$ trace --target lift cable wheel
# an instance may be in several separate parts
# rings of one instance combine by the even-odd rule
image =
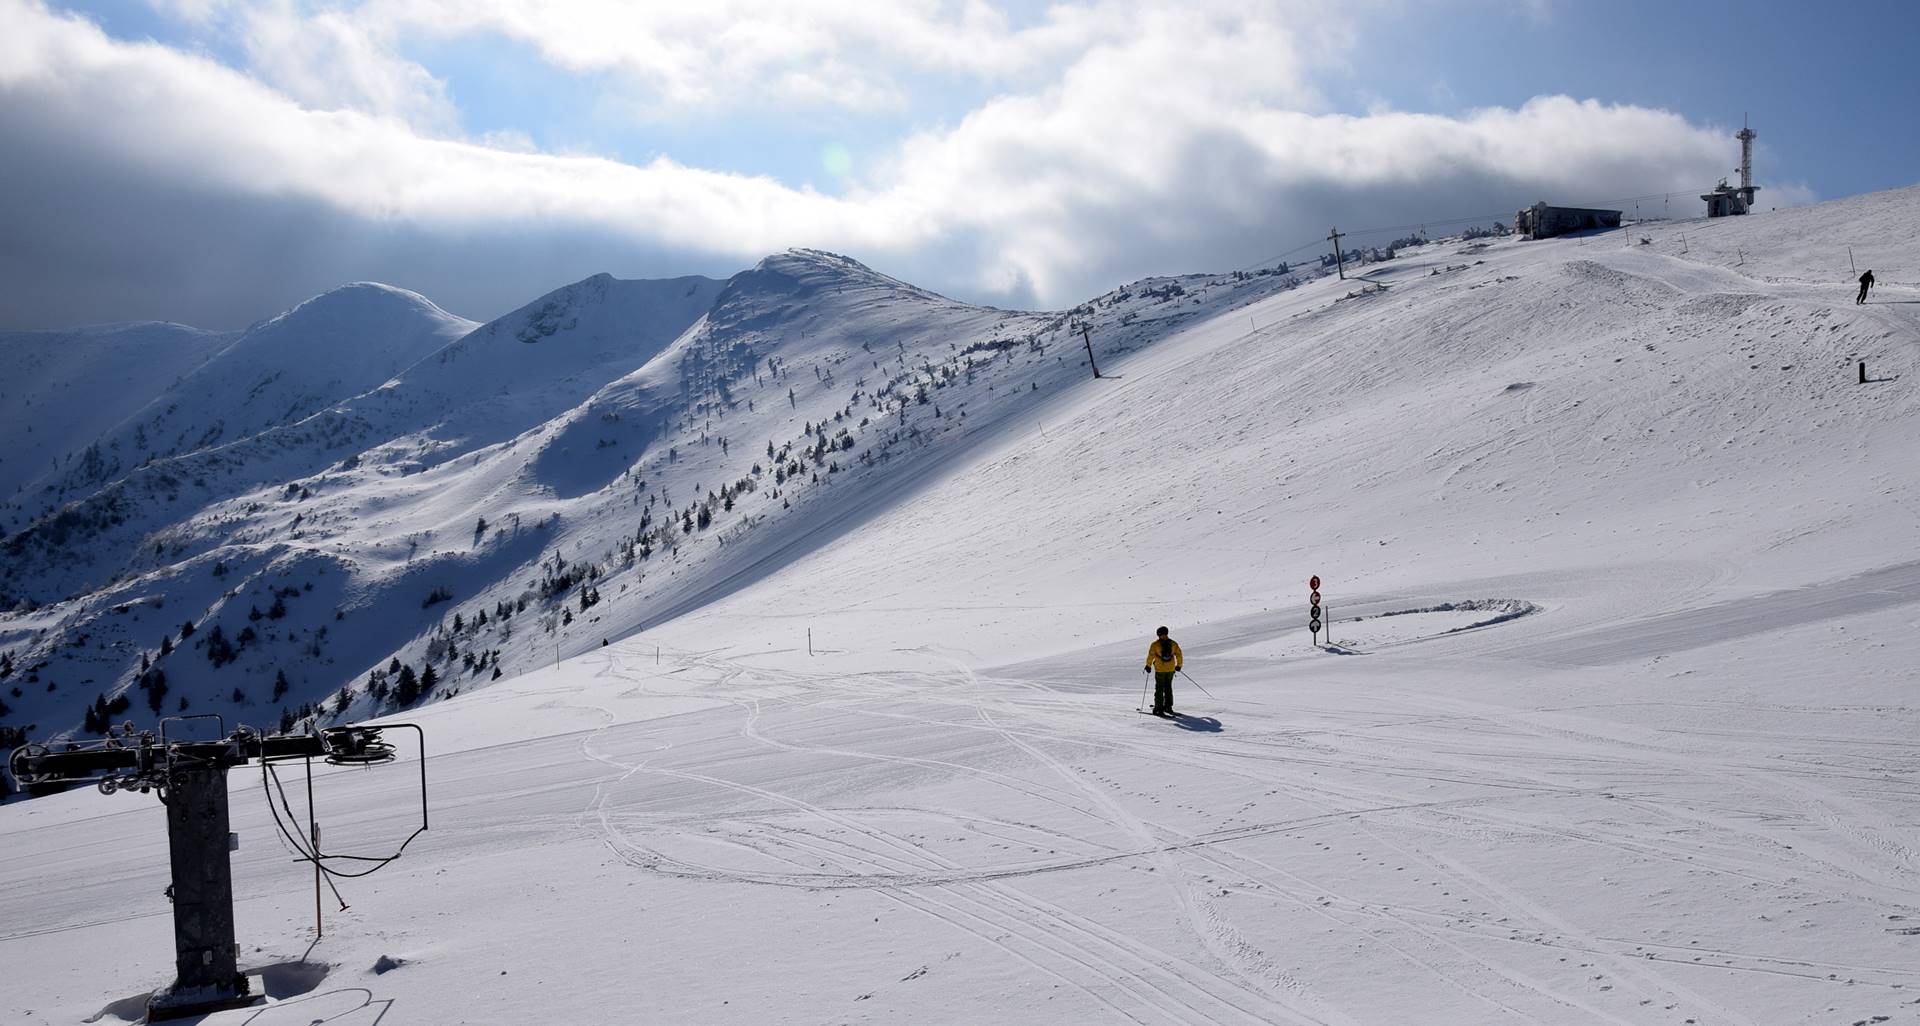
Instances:
[[[223,718],[210,714],[162,719],[158,732],[134,731],[131,724],[99,741],[66,744],[59,750],[44,744],[25,744],[11,752],[7,766],[21,784],[94,784],[103,795],[132,790],[156,794],[167,810],[176,959],[176,981],[148,999],[148,1021],[159,1021],[249,1005],[256,999],[239,969],[234,925],[227,770],[257,760],[263,766],[263,789],[270,779],[289,818],[293,815],[272,763],[304,758],[309,769],[309,839],[303,843],[281,820],[272,789],[267,791],[268,804],[283,835],[316,870],[316,878],[365,876],[396,860],[411,842],[428,828],[424,733],[416,724],[348,725],[300,734],[263,735],[243,724],[227,734]],[[370,765],[394,761],[398,753],[381,732],[391,726],[415,730],[420,745],[421,822],[391,856],[327,855],[319,847],[311,786],[311,762],[317,757],[332,765]],[[174,740],[167,735],[168,722],[213,718],[221,735],[217,740]],[[332,859],[375,863],[364,872],[343,872],[325,864]]]

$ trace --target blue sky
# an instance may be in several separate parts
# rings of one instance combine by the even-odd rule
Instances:
[[[817,0],[708,0],[698,6],[504,0],[0,0],[0,130],[15,160],[0,171],[0,215],[21,229],[0,252],[0,272],[27,284],[0,303],[0,328],[146,317],[233,327],[350,279],[376,279],[416,289],[465,316],[492,317],[586,274],[726,276],[789,244],[832,248],[951,295],[1009,306],[1066,306],[1139,275],[1242,267],[1326,233],[1512,210],[1540,198],[1577,203],[1674,191],[1671,216],[1696,216],[1697,193],[1738,164],[1731,132],[1748,112],[1760,137],[1761,208],[1913,184],[1920,143],[1899,119],[1917,84],[1900,41],[1920,38],[1917,5],[1867,3],[1833,16],[1806,5],[1468,0],[1455,2],[1087,0],[1046,5],[922,0],[860,6]]]
[[[1364,82],[1351,83],[1338,102],[1351,107],[1375,91],[1396,107],[1452,112],[1476,106],[1513,105],[1532,95],[1557,93],[1674,110],[1697,123],[1738,127],[1743,113],[1751,114],[1770,177],[1803,184],[1824,199],[1913,184],[1920,178],[1920,134],[1901,127],[1901,118],[1920,91],[1913,46],[1920,37],[1920,4],[1874,0],[1836,5],[1783,2],[1654,2],[1647,0],[1543,3],[1536,17],[1517,4],[1415,5],[1393,16],[1369,21],[1367,49],[1382,59],[1364,62]]]

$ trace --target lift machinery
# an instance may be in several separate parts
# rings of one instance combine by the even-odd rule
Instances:
[[[104,794],[128,791],[157,794],[167,811],[177,979],[148,1000],[148,1021],[160,1021],[248,1005],[259,999],[239,969],[233,905],[228,770],[258,761],[265,777],[275,762],[318,758],[333,765],[393,762],[397,752],[382,736],[383,729],[413,729],[421,743],[421,821],[400,850],[427,828],[424,734],[416,724],[346,725],[301,733],[263,734],[244,725],[229,733],[222,718],[209,716],[163,718],[157,731],[134,732],[131,724],[101,740],[82,743],[28,744],[13,751],[8,769],[23,787],[93,783]],[[328,860],[346,859],[383,865],[397,858],[322,854],[313,829],[303,837],[280,827],[316,872],[316,885],[322,873],[354,877],[327,867]],[[167,724],[192,719],[216,719],[221,737],[213,740],[174,740],[167,737]]]

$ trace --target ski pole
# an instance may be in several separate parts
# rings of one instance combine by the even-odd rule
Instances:
[[[1183,670],[1180,671],[1180,674],[1185,677],[1198,688],[1202,691],[1202,693],[1211,699],[1214,698],[1208,691]]]
[[[1146,704],[1148,690],[1151,686],[1152,682],[1151,676],[1147,676],[1143,684],[1143,693],[1141,701],[1137,711],[1144,712]]]

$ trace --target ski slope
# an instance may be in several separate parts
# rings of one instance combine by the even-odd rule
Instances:
[[[241,961],[264,972],[274,1004],[206,1017],[207,1024],[821,1022],[1785,1024],[1920,1021],[1920,609],[1913,369],[1920,311],[1917,189],[1781,213],[1541,242],[1434,243],[1367,269],[1366,280],[1311,279],[1142,336],[1095,380],[1056,379],[828,489],[593,626],[557,662],[408,713],[428,731],[432,827],[395,865],[342,888],[315,943],[311,881],[277,835],[256,773],[233,776]],[[0,1019],[25,1023],[121,1022],[171,973],[162,809],[149,798],[79,792],[0,807]],[[328,849],[379,854],[413,828],[413,764],[318,772],[315,788]],[[1188,653],[1173,722],[1140,715],[1142,646],[1164,622]],[[1875,301],[1860,308],[1822,238],[1881,224]],[[1305,579],[1322,576],[1332,644],[1305,638]],[[648,371],[597,400],[644,406]]]

